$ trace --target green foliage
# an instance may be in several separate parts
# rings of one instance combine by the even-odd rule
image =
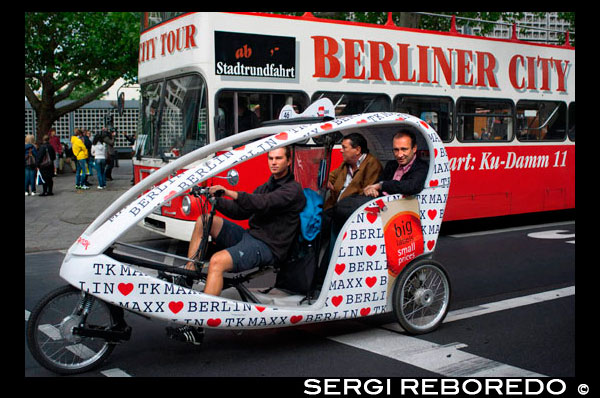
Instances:
[[[51,123],[62,115],[96,98],[122,76],[127,82],[135,81],[137,77],[140,14],[129,12],[27,12],[25,16],[25,94],[38,115],[38,128],[48,128]],[[67,98],[75,91],[80,99],[73,105],[55,110],[55,103]]]
[[[137,72],[137,47],[139,40],[139,16],[134,13],[123,13],[113,12],[107,13],[82,12],[78,13],[25,13],[25,64],[26,80],[34,90],[40,88],[42,76],[51,76],[55,81],[55,87],[78,78],[92,86],[116,76],[122,76],[126,79],[135,79]]]

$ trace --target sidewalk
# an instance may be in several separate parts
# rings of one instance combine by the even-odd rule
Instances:
[[[113,181],[107,181],[107,188],[103,190],[97,190],[97,180],[95,169],[93,177],[88,177],[88,181],[92,184],[89,190],[75,190],[75,175],[68,166],[63,169],[63,173],[54,178],[53,196],[42,197],[38,195],[42,193],[42,186],[36,186],[37,196],[25,196],[25,253],[50,250],[68,249],[83,232],[92,221],[110,204],[131,187],[132,171],[132,161],[128,159],[119,159],[119,167],[114,167],[112,173]],[[161,239],[166,237],[136,226],[118,240],[126,242],[134,242],[149,239]]]

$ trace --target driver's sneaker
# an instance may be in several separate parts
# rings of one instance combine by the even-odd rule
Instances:
[[[196,345],[201,345],[203,341],[204,335],[204,328],[198,328],[187,325],[179,327],[166,327],[166,332],[168,337],[174,340]]]

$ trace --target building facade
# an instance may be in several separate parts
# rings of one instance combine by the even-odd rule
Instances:
[[[555,44],[559,44],[560,34],[564,35],[566,31],[570,28],[569,22],[559,18],[557,12],[547,12],[541,17],[531,12],[525,12],[523,18],[517,21],[517,39],[525,41],[532,41],[540,43]],[[494,38],[509,39],[512,37],[512,24],[498,24],[494,25],[494,31],[485,36]],[[470,27],[468,26],[456,27],[460,33],[474,35],[480,35],[481,28],[477,27]]]
[[[119,116],[116,108],[115,101],[101,100],[95,100],[63,116],[52,124],[62,142],[70,144],[70,139],[76,127],[91,131],[93,135],[101,130],[104,125],[105,116],[108,114],[113,114],[114,126],[117,132],[115,148],[130,148],[131,144],[125,139],[124,135],[137,135],[138,127],[139,105],[139,101],[135,100],[126,100],[123,115]],[[25,102],[25,135],[31,134],[38,138],[36,132],[36,113],[27,100]],[[71,101],[64,101],[57,104],[58,108],[59,107]]]

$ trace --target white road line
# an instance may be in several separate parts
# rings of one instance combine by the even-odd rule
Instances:
[[[468,237],[488,235],[501,233],[508,232],[524,230],[538,228],[544,228],[556,226],[567,225],[575,224],[575,221],[568,221],[564,222],[550,223],[546,224],[534,225],[501,229],[475,232],[468,233],[447,235],[450,237],[457,238],[463,238]]]
[[[440,345],[402,334],[396,333],[403,330],[397,323],[384,324],[380,328],[328,338],[332,340],[381,355],[449,377],[543,377],[543,375],[461,351],[466,345],[458,342],[446,345]],[[444,322],[449,322],[499,311],[570,296],[575,294],[575,286],[485,304],[449,312]]]
[[[565,297],[575,295],[575,287],[573,286],[564,288],[520,297],[489,303],[482,305],[449,312],[444,322],[445,323],[467,318],[518,307],[542,302]]]
[[[118,368],[114,368],[107,370],[101,371],[102,374],[107,377],[133,377],[122,370]]]
[[[448,377],[543,377],[543,375],[523,369],[511,366],[461,351],[460,348],[465,348],[466,344],[456,343],[441,345],[387,330],[377,328],[355,333],[332,337],[328,339],[365,350],[396,360]]]

